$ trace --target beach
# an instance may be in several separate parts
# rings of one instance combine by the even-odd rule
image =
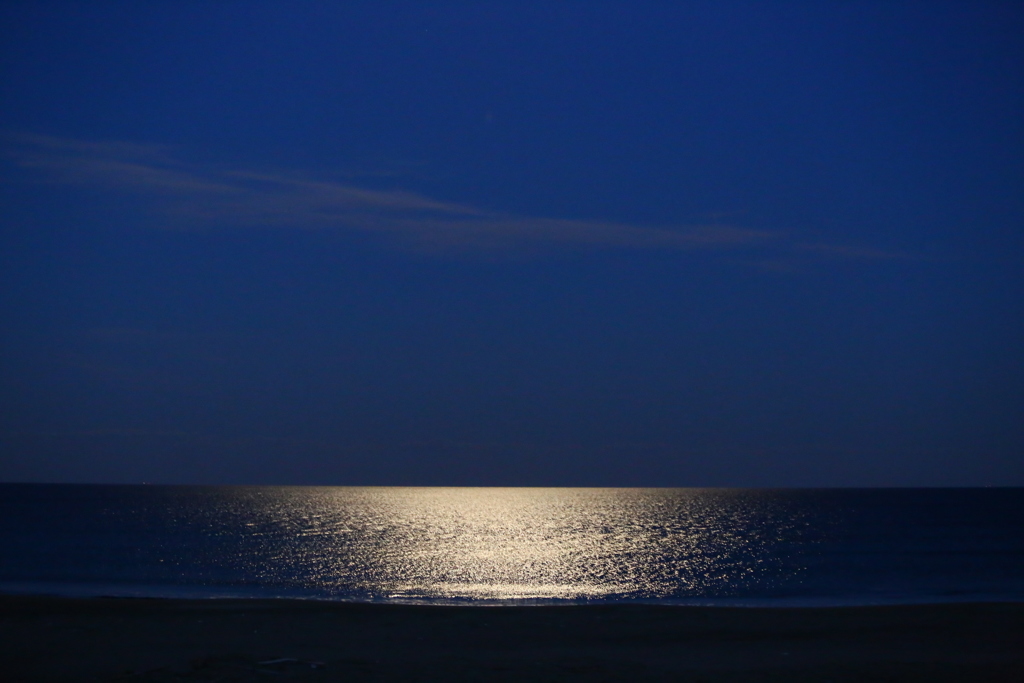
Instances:
[[[1009,603],[810,608],[738,608],[611,604],[566,606],[425,606],[284,600],[192,600],[0,596],[0,676],[11,681],[645,681],[1020,681],[1024,670],[1024,603]]]

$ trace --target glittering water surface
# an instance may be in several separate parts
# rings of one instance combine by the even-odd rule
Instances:
[[[1024,502],[1020,491],[984,492],[777,491],[693,489],[403,488],[279,487],[96,487],[7,485],[0,487],[0,542],[9,552],[0,558],[0,590],[46,585],[102,586],[102,592],[286,595],[363,600],[465,601],[650,600],[676,601],[785,598],[868,601],[1024,596],[1024,548],[1019,540]]]
[[[396,596],[505,599],[675,595],[716,593],[736,584],[757,581],[759,566],[770,560],[771,548],[795,529],[795,521],[768,501],[755,501],[751,494],[697,494],[692,492],[648,490],[496,489],[323,489],[313,492],[282,491],[263,501],[261,521],[251,523],[254,533],[266,541],[265,579],[274,580],[281,567],[303,566],[311,583],[332,589]],[[243,509],[254,508],[251,498],[238,501]]]

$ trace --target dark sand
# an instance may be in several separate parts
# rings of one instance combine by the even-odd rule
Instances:
[[[302,601],[89,599],[0,596],[0,681],[22,681],[616,681],[1024,681],[1024,603],[806,609],[750,609],[623,605],[546,607],[434,607],[344,604]]]

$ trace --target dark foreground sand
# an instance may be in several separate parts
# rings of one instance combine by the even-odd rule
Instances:
[[[14,681],[602,681],[1024,681],[1024,604],[1000,604],[808,609],[744,609],[622,605],[565,607],[428,607],[338,604],[301,601],[86,599],[0,596],[0,680]]]

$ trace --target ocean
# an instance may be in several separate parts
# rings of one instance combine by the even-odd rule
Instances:
[[[797,606],[1024,600],[1024,489],[659,489],[328,487],[211,487],[0,484],[0,592],[89,596],[305,598],[348,601],[486,605],[615,602],[647,602],[702,605]]]

